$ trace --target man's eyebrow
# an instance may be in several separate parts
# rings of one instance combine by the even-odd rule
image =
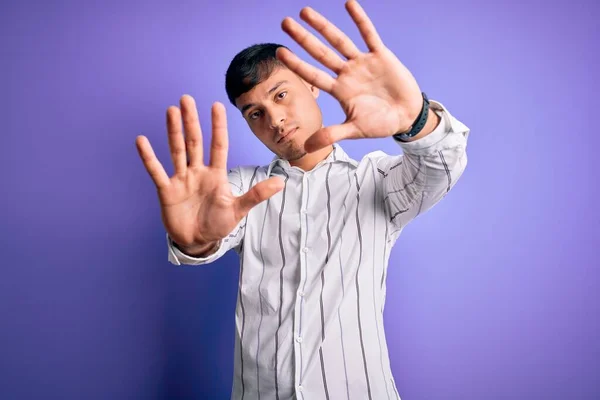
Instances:
[[[270,94],[277,90],[281,85],[285,83],[290,83],[286,80],[281,80],[283,81],[279,81],[266,93],[269,94]],[[249,103],[251,104],[244,105],[242,109],[241,108],[242,115],[247,110],[253,106],[255,106],[255,104],[253,103]]]

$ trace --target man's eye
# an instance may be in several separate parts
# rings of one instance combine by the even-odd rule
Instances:
[[[254,119],[258,118],[259,114],[259,112],[257,111],[252,113],[249,116],[250,119]]]
[[[282,99],[288,94],[286,93],[288,92],[284,91],[278,94],[278,98]]]

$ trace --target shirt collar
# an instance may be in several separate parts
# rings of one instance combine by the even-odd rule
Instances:
[[[358,163],[347,155],[347,154],[343,149],[338,143],[333,143],[333,149],[326,158],[318,163],[315,167],[315,169],[323,164],[338,162],[345,162],[350,164],[356,167]],[[267,176],[270,176],[272,169],[277,165],[284,169],[288,169],[293,168],[288,161],[275,156],[272,160],[268,166]]]

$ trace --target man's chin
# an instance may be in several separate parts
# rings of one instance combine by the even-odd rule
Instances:
[[[304,151],[302,152],[293,154],[286,158],[288,162],[296,161],[304,157],[307,153],[308,152]]]
[[[284,159],[290,162],[296,161],[302,158],[307,155],[307,153],[303,146],[296,143],[295,143],[291,146],[287,147],[286,151],[282,152],[280,158]]]

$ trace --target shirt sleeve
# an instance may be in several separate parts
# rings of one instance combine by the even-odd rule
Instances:
[[[446,195],[454,186],[465,170],[467,163],[466,147],[470,129],[451,115],[441,103],[431,100],[430,108],[442,118],[434,131],[420,139],[410,142],[404,142],[393,140],[403,149],[403,155],[383,157],[378,162],[378,168],[383,177],[383,185],[384,207],[388,221],[400,229],[419,215],[430,209]]]
[[[214,253],[206,257],[193,257],[184,253],[175,246],[172,239],[167,232],[166,234],[168,253],[168,261],[175,265],[198,265],[207,264],[215,261],[222,257],[226,252],[232,249],[239,253],[245,233],[246,217],[244,217],[228,236],[219,241],[218,248]],[[241,168],[237,167],[229,171],[228,178],[232,193],[236,196],[240,196],[245,193],[248,189],[244,190],[244,188]]]

